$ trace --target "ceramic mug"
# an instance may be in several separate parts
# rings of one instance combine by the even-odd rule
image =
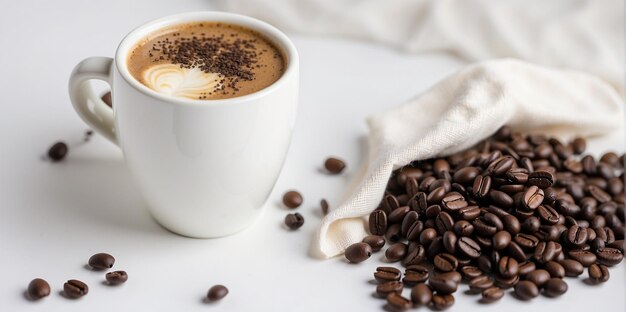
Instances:
[[[69,81],[69,91],[72,104],[82,120],[122,149],[126,163],[155,220],[167,229],[185,236],[204,238],[224,236],[240,231],[250,225],[258,216],[277,180],[287,152],[296,115],[299,77],[299,63],[297,51],[285,34],[267,23],[245,16],[221,12],[194,12],[175,15],[152,21],[130,32],[120,43],[113,59],[106,57],[93,57],[85,59],[74,68]],[[263,35],[282,51],[287,65],[283,75],[271,85],[254,93],[233,98],[214,100],[196,100],[174,97],[157,93],[134,79],[127,68],[127,56],[138,42],[157,30],[174,25],[200,21],[221,22],[243,26],[256,31]],[[88,84],[91,79],[103,80],[111,86],[113,108],[106,105]]]

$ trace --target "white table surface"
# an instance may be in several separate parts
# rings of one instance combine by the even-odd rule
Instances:
[[[55,140],[79,142],[86,127],[70,107],[66,81],[73,66],[83,58],[95,55],[112,56],[118,42],[130,29],[150,19],[184,11],[210,9],[208,1],[57,1],[15,1],[0,10],[0,226],[0,311],[265,311],[381,311],[385,301],[373,298],[372,273],[380,263],[381,252],[360,265],[349,265],[341,258],[322,261],[308,257],[310,238],[320,220],[319,201],[324,196],[333,205],[337,204],[365,154],[366,116],[393,107],[462,66],[463,62],[444,55],[405,55],[386,48],[352,40],[292,36],[301,56],[301,93],[297,124],[284,170],[259,221],[244,232],[226,238],[205,240],[180,237],[163,229],[151,219],[136,188],[132,184],[119,150],[100,136],[81,146],[73,146],[67,160],[55,165],[40,158]],[[521,302],[508,295],[496,305],[477,304],[477,297],[463,294],[466,285],[456,295],[456,305],[449,311],[555,311],[568,308],[572,311],[624,311],[624,264],[611,270],[612,280],[600,286],[587,286],[580,279],[567,279],[570,290],[559,299],[538,298],[530,302]],[[102,251],[112,253],[117,260],[114,268],[128,271],[129,281],[119,288],[103,285],[104,274],[83,268],[90,255]],[[298,210],[306,219],[305,225],[297,232],[288,232],[281,225],[287,210],[279,204],[283,191],[292,188],[302,191],[306,201]],[[53,293],[39,302],[28,302],[23,296],[27,283],[37,276],[50,282]],[[80,300],[67,300],[59,294],[65,281],[72,278],[82,280],[90,286],[89,294]],[[348,170],[340,176],[328,176],[319,171],[325,157],[332,154],[347,159]],[[212,284],[226,284],[231,293],[219,304],[204,304],[201,299]],[[623,140],[592,143],[596,152],[604,148],[624,150]]]

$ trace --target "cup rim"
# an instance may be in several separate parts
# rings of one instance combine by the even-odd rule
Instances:
[[[152,20],[137,27],[125,36],[119,44],[115,54],[115,66],[118,72],[127,83],[139,92],[167,103],[183,105],[200,106],[230,104],[252,101],[270,94],[284,85],[297,70],[299,61],[298,53],[292,41],[282,32],[275,27],[263,21],[248,16],[232,13],[217,11],[201,11],[181,13],[167,16]],[[173,25],[191,22],[222,22],[242,26],[256,31],[269,39],[283,52],[287,65],[285,70],[279,79],[270,85],[260,90],[246,95],[223,99],[192,99],[161,94],[142,84],[131,75],[126,65],[128,54],[138,41],[152,32]]]

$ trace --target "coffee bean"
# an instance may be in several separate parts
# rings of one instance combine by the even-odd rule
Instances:
[[[395,293],[400,294],[402,291],[404,286],[402,282],[398,281],[389,281],[391,282],[386,282],[379,284],[376,288],[376,294],[377,296],[382,298],[386,298],[388,294]]]
[[[506,256],[504,256],[499,260],[498,265],[498,271],[500,275],[506,278],[509,278],[514,276],[518,274],[519,272],[519,268],[517,260],[513,258]]]
[[[466,167],[460,169],[455,172],[453,176],[453,180],[458,183],[463,185],[467,184],[471,182],[480,174],[480,170],[476,167]]]
[[[419,184],[417,179],[413,178],[408,178],[405,184],[405,188],[406,194],[410,197],[414,197],[419,191]]]
[[[414,305],[421,306],[426,306],[431,302],[433,295],[432,289],[424,283],[418,283],[412,288],[411,293],[411,300]]]
[[[375,272],[374,275],[375,279],[379,282],[399,281],[401,277],[401,271],[393,267],[378,267]]]
[[[511,182],[515,183],[526,184],[528,180],[528,175],[529,171],[527,169],[523,168],[512,168],[505,174],[505,178]]]
[[[429,270],[425,266],[419,265],[408,265],[405,271],[405,275],[403,279],[403,282],[408,285],[414,285],[418,283],[423,283],[427,281],[429,277]]]
[[[621,251],[617,249],[608,247],[606,247],[599,250],[596,254],[598,263],[599,263],[606,266],[613,266],[619,264],[623,259],[623,255]]]
[[[127,272],[123,271],[113,271],[115,272],[110,272],[106,273],[105,277],[107,281],[110,285],[118,285],[126,282],[128,278]]]
[[[531,185],[526,191],[523,196],[523,200],[522,203],[524,208],[529,209],[535,209],[541,205],[544,199],[544,191],[538,187],[534,185]]]
[[[207,300],[211,302],[217,301],[223,299],[229,292],[229,291],[225,286],[221,285],[215,285],[210,288],[207,293]]]
[[[582,274],[584,270],[584,269],[583,265],[579,262],[575,260],[571,259],[563,259],[565,260],[560,260],[559,262],[563,267],[565,271],[565,276],[572,277],[576,277]]]
[[[304,224],[304,220],[303,216],[299,213],[295,213],[291,214],[287,214],[285,217],[284,222],[287,227],[291,230],[295,230],[299,228]]]
[[[299,192],[295,191],[287,191],[283,196],[283,204],[287,207],[291,209],[294,209],[298,207],[302,204],[303,200],[302,196]]]
[[[361,241],[368,244],[371,248],[373,252],[377,252],[380,251],[385,244],[385,240],[382,236],[376,235],[368,235]]]
[[[473,193],[474,196],[478,198],[482,198],[486,196],[489,192],[491,189],[491,177],[489,176],[477,176],[474,180],[472,189]]]
[[[328,202],[324,199],[323,198],[320,202],[320,206],[322,210],[323,215],[327,215],[329,210],[329,206]]]
[[[469,282],[469,285],[470,291],[475,293],[479,293],[489,288],[493,287],[494,283],[493,279],[487,275],[482,275],[471,279]]]
[[[391,212],[388,216],[387,218],[389,223],[399,223],[403,220],[406,215],[410,210],[410,206],[401,206],[403,207],[399,207]]]
[[[586,192],[600,203],[605,203],[611,200],[611,196],[603,190],[600,188],[594,185],[588,185],[586,188]]]
[[[515,293],[518,297],[519,298],[523,300],[529,300],[538,296],[539,294],[539,290],[537,286],[533,283],[529,281],[521,281],[515,285]]]
[[[469,236],[473,233],[474,229],[472,224],[469,222],[465,220],[460,220],[455,223],[453,228],[455,233],[460,236]]]
[[[342,172],[345,168],[346,167],[345,162],[341,160],[336,158],[330,157],[325,160],[325,161],[324,165],[326,169],[327,170],[331,173],[334,174],[338,174]]]
[[[529,273],[525,276],[525,280],[532,282],[534,284],[539,287],[542,287],[551,277],[550,273],[546,270],[542,269],[538,269]]]
[[[601,163],[605,163],[608,164],[612,166],[618,166],[620,162],[619,157],[616,153],[612,152],[608,152],[601,156],[600,161]]]
[[[388,295],[387,296],[387,302],[394,310],[398,311],[402,311],[407,310],[412,307],[412,303],[409,299],[404,297],[397,293],[392,292]]]
[[[75,298],[79,298],[87,294],[88,292],[88,286],[84,283],[78,280],[75,280],[71,279],[73,280],[68,280],[64,285],[64,293],[67,297],[75,299]]]
[[[560,216],[558,212],[555,209],[548,205],[540,205],[537,209],[539,215],[541,220],[549,224],[556,224],[559,222]]]
[[[544,294],[549,297],[557,297],[563,294],[568,291],[568,287],[567,283],[560,278],[551,278],[545,283],[544,288]]]
[[[436,226],[437,232],[443,235],[446,231],[452,230],[454,225],[454,221],[450,215],[446,212],[440,212],[437,216],[435,220],[435,224]]]
[[[409,211],[404,217],[401,223],[401,233],[403,236],[408,238],[407,236],[409,231],[419,219],[419,214],[415,211]],[[414,235],[418,235],[419,237],[419,233],[413,233]],[[423,229],[419,229],[421,233],[421,231]],[[409,240],[411,240],[410,237]]]
[[[515,163],[515,159],[511,156],[504,156],[494,161],[487,167],[487,171],[495,176],[501,176],[505,174],[506,172],[510,170]]]
[[[504,296],[504,292],[501,288],[497,287],[491,287],[482,291],[481,296],[482,294],[482,302],[489,303],[497,301],[503,297]]]
[[[474,259],[478,258],[481,254],[481,248],[475,241],[468,237],[462,237],[457,240],[457,244],[456,248],[459,253],[463,256],[465,256]]]
[[[448,210],[449,211],[455,211],[457,210],[468,206],[468,204],[465,200],[465,199],[460,193],[456,192],[449,192],[442,200],[442,204],[443,208]]]
[[[532,272],[536,269],[536,266],[534,262],[530,261],[525,261],[521,263],[519,263],[519,275],[523,277]]]
[[[499,275],[496,275],[495,280],[496,286],[500,287],[501,288],[506,289],[516,286],[520,279],[518,274],[512,277],[508,278],[503,277]]]
[[[88,263],[91,268],[95,270],[105,270],[113,267],[113,266],[115,262],[115,258],[109,254],[105,253],[98,253],[96,254],[95,254],[89,258]]]
[[[548,263],[546,262],[553,260],[557,256],[556,249],[557,248],[555,243],[551,241],[547,242],[542,241],[538,243],[536,247],[534,252],[533,257],[538,263],[543,264]]]
[[[457,258],[450,254],[446,253],[444,253],[436,255],[433,261],[435,268],[442,272],[446,272],[455,271],[458,265],[458,261]]]
[[[388,214],[389,213],[394,210],[401,206],[400,205],[396,197],[392,195],[386,195],[384,198],[383,202],[384,212]]]
[[[544,265],[545,271],[546,269],[549,273],[551,277],[554,277],[561,278],[565,277],[565,268],[559,263],[555,261],[549,261]]]
[[[484,275],[483,274],[483,273],[479,268],[474,266],[469,265],[461,268],[461,273],[463,277],[467,280],[470,280],[476,277]]]
[[[481,212],[480,208],[477,206],[467,206],[469,207],[462,208],[456,211],[456,212],[462,220],[471,221],[472,221],[479,217]]]
[[[369,244],[361,242],[359,243],[355,243],[349,246],[345,251],[345,255],[346,259],[352,263],[358,263],[362,262],[366,260],[371,256],[372,250]]]
[[[457,237],[454,233],[453,231],[446,231],[443,235],[442,241],[444,247],[449,253],[454,254],[456,251],[456,247]]]
[[[374,210],[369,217],[369,229],[371,234],[376,235],[383,235],[386,233],[388,224],[387,223],[387,217],[385,212],[381,210]]]
[[[423,245],[428,246],[437,236],[437,232],[435,229],[431,228],[426,228],[421,232],[419,242]]]
[[[432,298],[433,308],[436,310],[444,310],[449,308],[454,305],[455,300],[453,295],[449,294],[434,294]]]
[[[588,234],[587,230],[584,228],[582,228],[577,225],[572,225],[568,230],[566,234],[566,236],[567,242],[575,246],[581,246],[587,242]]]
[[[424,261],[426,258],[426,252],[425,248],[421,245],[417,244],[414,248],[409,250],[407,255],[402,259],[402,264],[405,266],[415,265],[420,263]]]
[[[106,93],[101,97],[102,101],[110,107],[112,107],[111,91],[110,93],[110,91]]]
[[[529,249],[534,248],[538,245],[539,241],[539,240],[536,236],[528,234],[523,233],[519,233],[514,237],[514,241],[522,247],[525,248]]]
[[[492,239],[492,243],[493,249],[497,250],[501,250],[507,247],[511,241],[511,235],[509,232],[505,231],[499,231],[494,235]]]
[[[403,259],[407,253],[407,245],[403,243],[396,243],[387,248],[385,255],[388,261],[393,262],[399,261]]]
[[[589,279],[592,283],[600,283],[608,281],[610,277],[609,271],[607,267],[605,265],[593,263],[588,267],[588,271]]]
[[[488,193],[491,199],[495,204],[505,208],[512,207],[514,203],[514,200],[507,194],[501,191],[496,190],[492,190]]]
[[[528,179],[528,184],[537,186],[542,189],[545,189],[552,186],[554,182],[554,178],[553,174],[548,171],[542,170],[538,170],[529,174]]]
[[[456,292],[457,289],[460,282],[461,277],[458,272],[448,272],[446,273],[442,273],[434,275],[429,278],[428,282],[431,288],[439,294],[450,294]],[[457,280],[456,274],[458,274],[458,280]]]
[[[57,162],[63,160],[66,156],[68,152],[68,147],[66,143],[62,142],[56,142],[49,148],[48,152],[48,156],[52,161]]]
[[[589,251],[584,250],[580,249],[574,249],[576,250],[571,250],[568,252],[568,256],[574,260],[575,260],[581,264],[585,267],[587,267],[596,262],[597,258],[596,255]]]
[[[48,282],[40,278],[36,278],[31,281],[28,285],[27,290],[27,294],[29,298],[33,300],[37,300],[47,296],[49,295],[51,290],[49,285]]]

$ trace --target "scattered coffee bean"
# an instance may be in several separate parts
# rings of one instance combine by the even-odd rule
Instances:
[[[605,265],[593,263],[588,267],[588,271],[589,279],[592,283],[600,283],[608,281],[610,277],[609,271],[607,267]]]
[[[560,278],[551,278],[545,283],[544,288],[544,294],[549,297],[557,297],[563,294],[568,291],[568,287],[567,283]]]
[[[421,265],[411,265],[406,268],[404,277],[403,282],[408,285],[414,285],[419,283],[423,283],[427,281],[429,277],[429,269]]]
[[[621,251],[615,248],[605,247],[606,248],[601,248],[596,254],[598,263],[608,266],[613,266],[618,264],[622,261],[624,256],[623,255]]]
[[[375,279],[379,282],[399,281],[401,278],[401,271],[393,267],[378,267],[374,273],[374,275]]]
[[[429,286],[424,283],[419,283],[414,286],[411,291],[411,300],[414,305],[420,306],[424,306],[428,305],[431,301],[433,296],[433,291]]]
[[[565,276],[572,277],[576,277],[580,275],[584,272],[584,266],[579,262],[575,260],[571,259],[564,259],[558,262],[563,266],[563,267],[565,271]]]
[[[469,281],[469,287],[471,292],[479,293],[485,290],[494,286],[494,281],[490,276],[486,275],[481,275],[474,278]]]
[[[394,310],[398,311],[402,311],[407,310],[412,307],[412,303],[409,299],[402,296],[398,293],[393,292],[388,295],[387,296],[387,302]]]
[[[376,235],[385,235],[388,228],[387,217],[386,213],[382,210],[375,210],[370,214],[369,221],[369,229],[371,234]]]
[[[551,277],[550,273],[546,270],[542,269],[537,269],[532,272],[528,273],[525,277],[525,280],[532,282],[534,284],[539,287],[542,287]]]
[[[295,230],[301,227],[304,223],[304,217],[299,213],[294,213],[292,214],[287,214],[285,217],[284,222],[287,227],[291,230]]]
[[[67,144],[63,142],[56,142],[49,148],[48,152],[48,156],[52,161],[57,162],[63,160],[66,156],[68,152],[69,149]]]
[[[399,261],[402,260],[407,253],[408,249],[407,245],[403,243],[396,243],[387,248],[385,255],[388,261],[393,262]]]
[[[432,299],[433,307],[436,310],[444,310],[449,308],[454,305],[455,299],[453,295],[449,294],[435,294]]]
[[[299,192],[295,191],[289,191],[284,194],[283,199],[283,204],[287,207],[291,209],[294,209],[298,207],[302,204],[303,200],[302,196]]]
[[[537,286],[533,282],[529,281],[520,281],[514,286],[515,292],[515,293],[518,297],[519,298],[523,300],[529,300],[534,298],[538,296],[539,294],[539,290]]]
[[[394,293],[400,294],[402,291],[404,286],[402,282],[398,281],[391,281],[389,282],[385,282],[377,285],[376,290],[376,294],[377,296],[382,298],[386,298],[389,294]]]
[[[361,242],[360,243],[356,243],[349,246],[345,251],[345,255],[346,259],[353,263],[358,263],[362,262],[366,260],[370,257],[372,253],[372,249],[369,244]]]
[[[320,205],[323,215],[327,215],[329,210],[329,206],[328,202],[325,199],[321,199],[320,204]]]
[[[209,302],[212,302],[220,300],[224,298],[229,292],[229,291],[225,286],[221,285],[215,285],[210,288],[207,293],[207,297],[206,297]]]
[[[544,266],[545,270],[549,272],[550,276],[553,277],[561,278],[565,277],[565,268],[559,263],[555,261],[548,261]]]
[[[457,272],[450,272],[446,273],[441,273],[430,277],[428,281],[430,287],[439,294],[450,294],[456,292],[460,281],[456,281],[452,274]]]
[[[489,287],[491,288],[484,289],[481,294],[482,296],[482,301],[488,303],[497,301],[503,297],[504,296],[504,292],[501,288],[497,287]]]
[[[368,235],[361,241],[371,246],[373,252],[377,252],[380,251],[385,244],[385,240],[384,237],[377,235]]]
[[[78,280],[68,280],[64,285],[64,292],[67,297],[75,299],[78,298],[82,297],[88,293],[88,286],[84,283]]]
[[[331,158],[327,158],[324,164],[325,168],[329,172],[333,174],[338,174],[342,172],[345,168],[346,167],[345,162],[341,160],[336,158],[330,157]]]
[[[127,272],[123,271],[113,271],[115,272],[110,272],[106,273],[105,277],[109,284],[112,285],[118,285],[126,282],[128,278]]]
[[[109,254],[105,253],[99,253],[95,254],[89,258],[88,263],[91,268],[95,270],[104,270],[112,268],[115,262],[115,258]]]
[[[442,253],[437,255],[436,255],[433,261],[434,267],[437,269],[442,272],[446,272],[455,271],[458,265],[458,261],[457,258],[450,254],[446,253]]]
[[[27,290],[27,294],[29,298],[33,300],[37,300],[47,296],[49,295],[51,290],[49,284],[44,280],[40,278],[36,278],[31,281],[28,285]]]

